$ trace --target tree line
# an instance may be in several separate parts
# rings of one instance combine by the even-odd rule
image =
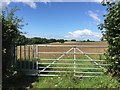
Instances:
[[[31,44],[44,44],[56,42],[63,43],[68,40],[60,39],[50,39],[38,37],[28,38],[23,35],[19,35],[17,40],[16,43],[18,45]]]
[[[45,44],[52,43],[56,42],[63,43],[67,41],[72,41],[76,42],[78,40],[73,39],[69,40],[59,39],[50,39],[38,37],[28,38],[24,36],[26,35],[18,35],[18,37],[16,41],[16,45],[20,45],[31,44],[29,45],[34,44]],[[95,42],[93,41],[92,41],[88,39],[86,40],[79,41],[82,42]]]

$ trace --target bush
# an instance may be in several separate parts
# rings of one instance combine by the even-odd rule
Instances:
[[[102,4],[108,7],[107,8],[106,10],[108,11],[108,14],[104,15],[105,18],[104,23],[99,25],[99,29],[102,30],[104,38],[105,38],[109,45],[108,48],[108,52],[106,54],[106,59],[110,65],[109,64],[108,71],[109,71],[114,75],[112,76],[117,75],[119,76],[120,74],[120,2],[113,3],[107,2],[107,4]]]
[[[14,45],[16,44],[18,36],[23,32],[21,32],[18,30],[23,28],[21,27],[24,25],[20,24],[22,21],[22,19],[21,19],[14,15],[14,14],[18,9],[16,8],[12,9],[8,9],[6,8],[3,12],[2,10],[2,15],[1,13],[0,18],[2,22],[2,52],[3,50],[2,55],[2,73],[3,79],[6,78],[7,78],[13,75],[14,69],[12,65],[13,64],[14,56]]]

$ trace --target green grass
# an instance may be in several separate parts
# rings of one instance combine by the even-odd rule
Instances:
[[[101,77],[93,78],[75,78],[73,77],[73,73],[59,73],[66,76],[54,77],[39,77],[35,82],[35,84],[31,87],[36,88],[120,88],[120,83],[118,82],[116,78],[109,77],[111,76],[109,75],[101,75]],[[70,60],[68,60],[64,61],[66,60],[61,60],[55,63],[72,63],[73,65],[73,60],[68,61]],[[90,61],[86,62],[78,61],[77,59],[78,64],[93,64],[93,62],[91,63]],[[91,66],[85,65],[87,66],[75,66],[77,67],[90,68],[88,67],[95,68],[98,66]],[[69,70],[73,71],[73,69],[68,69],[64,68],[66,69],[56,69],[58,70],[65,71]],[[56,64],[58,65],[53,65],[50,67],[54,66],[55,67],[62,66],[67,67],[67,65],[60,65]],[[90,71],[93,72],[93,70],[77,70],[79,71],[90,72]],[[43,62],[49,63],[53,61],[43,61],[45,60],[39,62],[43,63],[41,62],[45,63]],[[89,60],[87,59],[78,59],[81,60]],[[56,70],[54,69],[48,69],[51,70]],[[33,64],[30,64],[30,68],[31,66]],[[88,74],[84,74],[82,75],[86,75]],[[93,75],[95,74],[90,74]],[[99,69],[98,71],[100,71]],[[49,72],[48,74],[50,74]],[[54,72],[53,74],[55,74]],[[19,63],[18,64],[19,66]]]
[[[118,82],[116,78],[110,77],[110,75],[107,75],[103,74],[99,76],[101,77],[87,78],[76,78],[78,77],[74,78],[73,75],[75,73],[52,73],[53,74],[58,74],[63,75],[65,76],[53,77],[40,77],[36,80],[34,85],[31,87],[36,88],[120,88],[120,83]],[[86,61],[88,62],[82,61],[80,60],[89,60],[87,59],[78,59],[77,62],[79,64],[85,64],[85,65],[86,66],[81,66],[77,65],[76,68],[77,66],[78,70],[76,69],[77,71],[86,72],[102,71],[104,70],[79,70],[79,67],[83,68],[87,68],[91,67],[92,68],[97,68],[97,66],[90,66],[86,65],[86,64],[90,64],[92,65],[93,63],[94,62]],[[72,65],[74,61],[72,60],[60,60],[57,62],[55,63],[72,63]],[[71,71],[69,70],[73,71],[75,69],[71,69],[63,68],[65,69],[61,68],[63,69],[50,69],[48,70],[53,70],[68,71],[66,70]],[[60,65],[56,64],[58,65],[53,65],[50,67],[54,67],[52,66],[56,67],[61,66],[67,67],[70,65],[66,66],[68,65]],[[44,63],[44,62],[48,63],[53,62],[51,61],[43,61],[45,60],[39,62]],[[94,74],[78,74],[81,75],[96,75]],[[32,64],[32,63],[31,61],[30,64],[30,68]],[[20,63],[21,62],[18,62],[18,66]],[[51,73],[47,73],[47,74],[51,74]],[[22,64],[24,62],[23,60]]]
[[[107,75],[103,74],[99,76],[101,77],[87,78],[76,78],[78,77],[74,78],[73,75],[73,73],[62,73],[62,75],[63,75],[65,76],[53,77],[39,77],[37,82],[35,82],[35,86],[34,84],[33,88],[120,88],[120,83],[116,80],[118,79],[114,78],[110,77],[110,75]],[[89,61],[87,62],[77,61],[79,65],[80,64],[85,64],[86,66],[76,66],[78,69],[78,67],[87,68],[91,67],[92,68],[97,68],[97,66],[91,66],[86,65],[86,64],[91,64],[91,65],[94,63]],[[73,63],[73,60],[68,61],[70,60],[68,60],[64,61],[60,60],[57,62],[55,63]],[[66,69],[49,69],[52,70],[59,70],[68,71],[66,70],[70,71],[69,70],[73,71],[75,69],[70,69],[64,68]],[[53,65],[50,67],[57,67],[61,66],[68,67],[67,65],[60,65],[56,64],[58,65]],[[91,72],[89,71],[93,72],[93,70],[78,70],[76,71],[87,72]],[[96,75],[94,74],[80,74],[83,75]],[[104,71],[102,70],[95,70],[98,71]],[[84,60],[89,60],[87,59],[81,59]],[[47,73],[47,74],[51,74],[51,73]],[[52,74],[56,74],[54,73],[52,73]],[[40,61],[43,62],[45,61]],[[59,74],[61,75],[61,73]]]
[[[70,75],[66,75],[68,76],[58,77],[39,77],[37,82],[35,82],[35,86],[34,84],[33,88],[120,88],[120,83],[118,83],[118,81],[114,78],[113,78],[108,75],[103,75],[102,77],[92,78],[80,78],[82,79],[78,78],[74,78]]]

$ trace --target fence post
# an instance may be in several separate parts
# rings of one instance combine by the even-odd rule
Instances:
[[[38,46],[36,44],[36,68],[38,71]]]
[[[14,60],[14,65],[16,68],[17,64],[17,45],[15,45],[14,52],[14,57],[15,55]]]
[[[20,54],[20,61],[19,59],[20,65],[20,69],[22,69],[22,62],[21,57],[22,49],[20,44],[20,52],[19,50]]]
[[[32,47],[32,66],[31,64],[33,70],[34,68],[34,44]]]
[[[76,74],[76,47],[74,47],[74,78]]]
[[[30,69],[30,58],[31,60],[30,55],[30,46],[28,46],[28,69]]]
[[[24,45],[24,69],[26,69],[26,45]]]

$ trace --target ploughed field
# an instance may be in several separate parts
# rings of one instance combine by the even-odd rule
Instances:
[[[105,53],[107,49],[108,48],[97,48],[100,46],[106,46],[106,47],[108,46],[106,42],[66,42],[64,43],[60,44],[62,43],[52,43],[48,45],[79,45],[82,47],[78,48],[84,52],[89,53]],[[33,52],[33,45],[29,46],[25,46],[27,47],[24,49],[24,45],[22,45],[21,48],[21,53],[22,51],[21,56],[21,60],[24,60],[24,56],[26,56],[26,59],[29,59],[29,57],[31,61],[33,57],[34,59],[36,56],[36,47],[35,49],[36,45],[34,45],[34,53]],[[41,52],[65,52],[71,48],[72,47],[38,47],[38,51]],[[57,58],[57,55],[59,58],[59,55],[55,54],[54,55],[49,53],[49,55],[45,54],[44,55],[40,54],[39,55],[40,58],[44,57],[47,58],[54,58],[52,57]],[[17,59],[20,59],[20,46],[17,46]],[[99,59],[100,58],[99,55],[89,55],[94,58],[92,59],[97,59],[97,58]],[[93,46],[94,48],[89,47],[89,46]],[[71,52],[73,52],[72,50]],[[34,56],[32,55],[34,54]],[[84,47],[85,46],[87,47]]]

